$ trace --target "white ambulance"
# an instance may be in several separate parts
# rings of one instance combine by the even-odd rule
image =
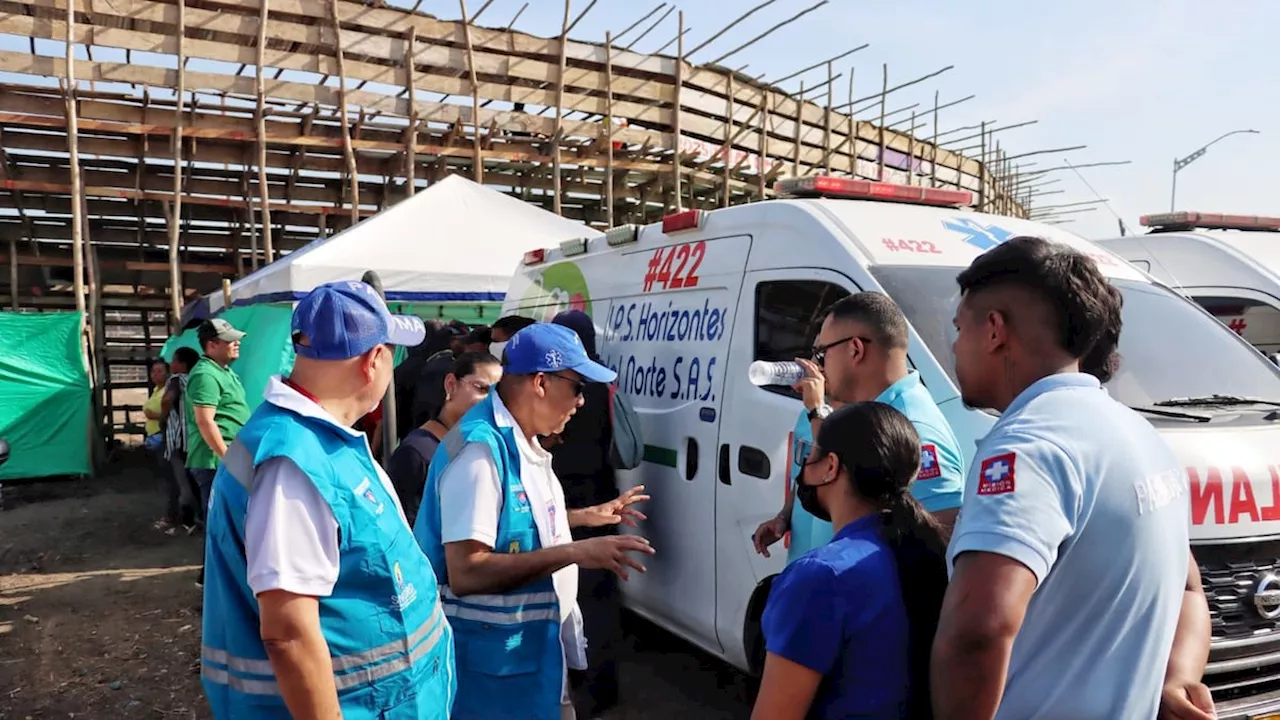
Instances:
[[[646,226],[619,226],[601,237],[528,252],[507,295],[505,310],[544,320],[571,306],[588,312],[597,324],[602,360],[619,372],[619,391],[629,394],[644,424],[645,464],[618,477],[623,487],[644,483],[652,495],[643,532],[658,550],[647,570],[623,585],[627,607],[739,668],[758,673],[764,652],[758,623],[772,580],[783,567],[785,552],[766,559],[754,553],[751,536],[759,524],[779,511],[788,490],[789,434],[803,405],[789,388],[752,386],[746,369],[754,360],[788,360],[808,354],[827,306],[849,293],[878,289],[897,299],[911,323],[909,359],[953,427],[969,459],[996,418],[961,404],[955,380],[948,331],[958,299],[955,275],[982,252],[1015,235],[1031,234],[1067,244],[1091,255],[1124,295],[1123,365],[1108,387],[1113,396],[1147,415],[1185,462],[1192,482],[1193,536],[1213,614],[1214,651],[1209,681],[1228,718],[1280,707],[1280,410],[1280,372],[1205,311],[1102,249],[1068,232],[1025,220],[972,212],[969,192],[890,185],[846,178],[812,177],[779,181],[778,190],[792,197],[710,211],[686,210]]]
[[[1269,357],[1276,359],[1280,351],[1280,218],[1230,215],[1193,212],[1172,212],[1141,217],[1141,224],[1151,229],[1147,234],[1096,241],[1157,279],[1193,299]]]

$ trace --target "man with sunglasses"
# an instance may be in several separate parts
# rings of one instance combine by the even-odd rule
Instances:
[[[806,375],[794,388],[800,392],[805,406],[793,431],[790,478],[795,483],[819,425],[837,407],[848,402],[881,401],[902,412],[914,425],[921,440],[921,469],[911,488],[912,495],[948,529],[953,525],[963,496],[965,459],[952,429],[915,372],[909,369],[907,360],[908,322],[896,303],[882,292],[860,292],[842,299],[830,307],[813,346],[812,359],[796,359],[805,367]],[[832,526],[808,513],[795,502],[790,492],[779,515],[761,524],[752,538],[757,552],[768,558],[768,549],[790,530],[791,536],[787,559],[789,563],[832,539]]]
[[[631,553],[653,554],[646,539],[625,533],[573,541],[569,528],[629,524],[645,516],[629,506],[647,499],[641,485],[606,503],[582,509],[567,509],[563,490],[553,471],[551,454],[540,445],[537,438],[560,433],[580,406],[587,383],[612,383],[617,373],[590,359],[575,331],[560,325],[540,323],[519,330],[507,343],[504,373],[497,390],[473,407],[443,440],[430,467],[414,533],[439,578],[445,610],[454,629],[458,658],[458,694],[452,720],[485,720],[514,717],[549,720],[575,717],[568,693],[567,668],[586,668],[582,620],[577,604],[578,568],[611,570],[625,580],[629,569],[644,570]]]

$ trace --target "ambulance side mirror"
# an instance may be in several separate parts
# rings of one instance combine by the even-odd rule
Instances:
[[[1280,353],[1272,353],[1267,356],[1272,362],[1278,366],[1280,366]]]

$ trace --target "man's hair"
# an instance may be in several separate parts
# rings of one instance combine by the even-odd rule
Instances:
[[[200,354],[190,347],[184,346],[178,348],[174,351],[173,360],[182,362],[189,371],[199,362]]]
[[[528,326],[536,323],[535,319],[516,315],[509,315],[498,319],[493,323],[492,328],[496,330],[502,330],[511,335]]]
[[[850,321],[857,322],[867,327],[872,335],[872,341],[888,349],[906,349],[908,345],[908,323],[899,306],[886,294],[873,291],[866,291],[850,295],[836,302],[828,308],[826,315],[841,321]]]
[[[1050,308],[1055,322],[1054,337],[1059,347],[1081,363],[1081,370],[1107,382],[1119,365],[1115,350],[1119,341],[1122,324],[1121,312],[1123,301],[1121,294],[1101,273],[1092,259],[1075,249],[1039,238],[1022,236],[1013,238],[981,255],[956,277],[962,294],[966,296],[999,287],[1016,287],[1040,297]]]

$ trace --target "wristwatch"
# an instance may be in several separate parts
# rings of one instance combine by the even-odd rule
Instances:
[[[816,420],[825,420],[833,411],[830,405],[825,403],[816,408],[809,410],[808,415],[808,419],[811,421]]]

